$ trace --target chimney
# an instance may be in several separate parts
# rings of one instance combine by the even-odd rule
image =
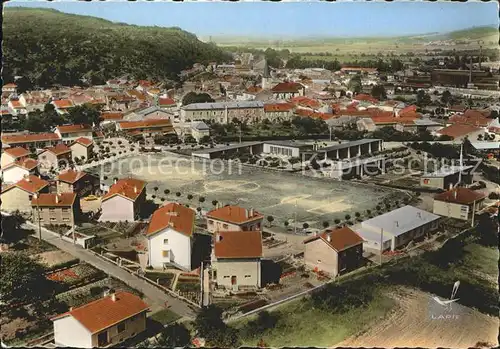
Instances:
[[[458,191],[459,190],[455,190],[453,193],[454,199],[457,199]]]
[[[249,217],[249,210],[247,209],[245,209],[245,218],[248,219]]]
[[[55,203],[59,203],[60,199],[60,195],[58,194],[56,194],[55,197]]]
[[[110,293],[110,291],[111,290],[108,289],[104,290],[103,295],[103,297],[107,297]]]
[[[114,302],[116,302],[117,298],[116,299],[116,295],[117,294],[113,293],[111,295],[111,300]]]
[[[249,213],[249,217],[253,217],[254,215],[254,209],[252,208],[250,208]]]
[[[114,185],[115,184],[117,183],[117,179],[115,178],[113,181]]]
[[[136,186],[134,186],[134,192],[136,195],[138,191]]]
[[[451,182],[449,185],[449,190],[451,191],[453,189],[453,185]]]
[[[216,242],[220,242],[222,239],[219,232],[217,232],[216,235]]]
[[[331,242],[331,234],[328,234],[327,237],[327,241],[330,242]]]
[[[73,307],[70,307],[69,309],[70,313],[73,309]]]

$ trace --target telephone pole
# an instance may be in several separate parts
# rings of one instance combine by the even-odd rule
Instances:
[[[382,261],[383,247],[383,228],[381,228],[380,241],[380,249],[379,264],[382,265]]]
[[[297,200],[295,201],[294,212],[294,234],[298,233],[297,232]]]

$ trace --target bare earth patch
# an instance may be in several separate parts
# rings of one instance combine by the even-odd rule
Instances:
[[[49,251],[38,254],[38,255],[42,260],[42,261],[50,267],[56,265],[67,262],[74,259],[75,258],[71,255],[65,252],[58,250],[54,251]]]
[[[481,313],[475,310],[456,303],[453,304],[453,313],[458,314],[458,318],[444,320],[431,318],[429,311],[430,294],[414,289],[405,289],[399,293],[391,295],[400,305],[386,318],[364,332],[335,345],[343,347],[383,347],[387,348],[398,347],[416,347],[435,348],[439,347],[458,348],[466,348],[473,347],[479,342],[486,342],[494,347],[498,345],[498,339],[499,319]]]

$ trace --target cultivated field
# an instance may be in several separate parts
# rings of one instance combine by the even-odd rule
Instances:
[[[111,184],[114,177],[122,178],[131,176],[148,182],[148,194],[154,194],[158,197],[165,197],[164,190],[169,189],[170,193],[165,200],[176,200],[175,192],[179,192],[183,195],[179,200],[184,203],[188,194],[194,195],[193,206],[198,206],[197,197],[204,196],[206,200],[204,204],[204,209],[212,209],[212,199],[222,204],[237,204],[248,208],[253,207],[267,215],[272,215],[276,221],[293,220],[295,211],[297,216],[297,222],[313,224],[327,220],[331,222],[336,218],[343,219],[346,214],[353,216],[355,212],[362,212],[368,209],[372,209],[384,199],[394,199],[402,196],[401,191],[327,179],[306,177],[301,175],[247,167],[234,163],[230,166],[219,161],[214,163],[194,161],[174,155],[153,155],[130,158],[107,166],[103,169],[108,179],[105,184]],[[157,192],[152,189],[158,187]]]
[[[476,346],[478,342],[486,343],[495,348],[498,344],[498,337],[499,319],[486,315],[454,302],[452,312],[458,317],[446,319],[432,319],[429,313],[430,303],[433,301],[430,294],[414,289],[405,289],[400,293],[391,295],[397,302],[398,306],[392,313],[383,320],[378,322],[367,331],[336,344],[336,346],[347,347],[383,347],[387,348],[398,347],[414,347],[435,348],[439,347],[458,348],[468,348]]]

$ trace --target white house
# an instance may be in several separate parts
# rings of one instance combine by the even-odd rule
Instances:
[[[126,221],[130,222],[134,221],[139,217],[141,210],[141,206],[144,205],[146,197],[146,182],[137,179],[129,178],[118,180],[112,185],[107,193],[102,197],[101,206],[102,213],[98,221],[108,221],[113,222]]]
[[[30,152],[30,151],[22,147],[12,147],[14,148],[9,148],[5,149],[1,156],[1,165],[2,169],[4,168],[8,165],[16,161],[20,160],[29,156]]]
[[[62,140],[66,144],[72,143],[72,142],[81,137],[87,138],[91,140],[93,139],[93,133],[92,126],[83,124],[79,124],[77,125],[67,125],[57,126],[54,131]]]
[[[121,291],[114,293],[106,294],[101,298],[89,303],[76,308],[72,308],[67,312],[52,318],[54,329],[54,342],[56,347],[97,348],[115,346],[125,340],[133,337],[146,330],[146,313],[148,309],[148,305],[137,296],[128,292]]]
[[[176,203],[170,203],[154,211],[146,235],[148,242],[148,264],[154,268],[160,269],[172,265],[190,271],[191,267],[192,238],[194,225],[195,212],[191,209]]]
[[[35,159],[25,158],[24,159],[18,160],[2,168],[2,181],[6,184],[15,183],[31,175],[38,175],[38,163]]]

